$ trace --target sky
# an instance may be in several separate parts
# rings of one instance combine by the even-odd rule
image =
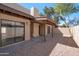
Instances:
[[[55,4],[53,3],[18,3],[25,8],[31,9],[33,7],[37,8],[39,11],[39,13],[44,13],[44,11],[43,11],[45,6],[50,7],[54,6],[52,7],[54,7]],[[74,17],[79,15],[79,13],[76,13],[71,15],[71,19],[74,18]]]
[[[39,11],[39,13],[44,13],[43,10],[45,6],[50,7],[54,6],[54,4],[52,3],[20,3],[20,5],[26,8],[31,9],[33,7],[37,8]]]
[[[55,4],[53,3],[18,3],[25,8],[31,9],[33,7],[38,8],[36,9],[40,12],[38,13],[44,13],[44,11],[43,11],[45,6],[50,7],[54,7]],[[71,15],[70,16],[71,21],[74,17],[79,17],[79,13],[75,13]],[[61,22],[62,25],[64,22]]]

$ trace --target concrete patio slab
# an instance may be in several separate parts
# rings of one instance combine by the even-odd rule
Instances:
[[[0,53],[7,53],[5,54],[0,54],[0,55],[4,55],[17,56],[68,56],[79,55],[79,49],[75,42],[74,41],[71,37],[63,37],[62,33],[57,29],[55,29],[53,35],[54,33],[53,37],[53,39],[51,35],[46,36],[46,40],[48,41],[44,42],[39,40],[43,38],[39,38],[38,41],[36,37],[36,40],[31,40],[27,42],[27,41],[22,42],[17,44],[12,45],[2,48],[0,48]]]

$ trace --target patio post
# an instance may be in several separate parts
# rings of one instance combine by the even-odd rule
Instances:
[[[45,23],[44,26],[44,42],[46,42],[45,31]]]
[[[52,26],[52,39],[53,37],[53,24]]]

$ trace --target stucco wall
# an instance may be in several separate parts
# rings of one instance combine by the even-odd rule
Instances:
[[[0,19],[11,20],[20,22],[24,22],[25,24],[25,40],[29,40],[30,38],[30,20],[25,19],[17,17],[16,17],[9,15],[0,13]]]
[[[64,37],[71,37],[71,35],[69,31],[69,28],[59,27],[58,30],[62,33]]]
[[[55,34],[57,31],[57,34],[60,33],[64,36],[62,37],[72,37],[73,35],[73,39],[78,46],[79,46],[79,26],[73,26],[75,27],[65,28],[64,27],[54,28],[54,30]],[[70,35],[69,28],[71,32],[71,33]]]
[[[33,37],[38,37],[39,35],[39,24],[37,23],[32,24],[34,25],[33,32]]]
[[[79,26],[75,26],[71,28],[71,33],[72,31],[73,38],[77,45],[79,46]]]

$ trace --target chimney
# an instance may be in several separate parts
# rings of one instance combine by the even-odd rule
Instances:
[[[41,16],[39,14],[39,11],[34,7],[32,7],[31,10],[31,15],[35,17]]]

